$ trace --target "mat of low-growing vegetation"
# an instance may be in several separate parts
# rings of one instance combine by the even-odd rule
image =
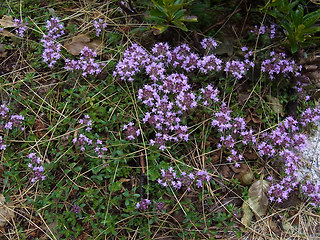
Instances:
[[[320,239],[320,174],[317,142],[320,135],[317,129],[320,119],[319,93],[320,83],[319,56],[320,6],[317,1],[290,0],[240,1],[205,0],[193,1],[174,0],[112,1],[86,0],[76,1],[4,1],[0,3],[0,174],[2,189],[0,193],[0,239],[279,239]]]

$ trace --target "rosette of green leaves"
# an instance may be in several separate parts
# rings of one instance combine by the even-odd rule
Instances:
[[[184,7],[188,5],[190,2],[186,3],[182,0],[152,0],[153,4],[155,8],[150,10],[149,15],[147,19],[152,21],[155,23],[152,27],[154,34],[160,34],[167,30],[171,26],[176,27],[184,31],[188,30],[184,22],[197,22],[197,16],[185,16],[185,11]]]
[[[287,0],[276,0],[266,6],[271,7],[271,10],[267,12],[272,16],[279,21],[284,30],[284,32],[287,37],[287,41],[284,42],[289,46],[292,53],[294,53],[298,50],[300,46],[303,47],[311,46],[319,41],[320,37],[314,36],[315,33],[320,32],[320,27],[316,25],[320,17],[320,9],[311,12],[306,14],[305,11],[304,6],[299,3],[302,2],[298,0],[291,2]]]

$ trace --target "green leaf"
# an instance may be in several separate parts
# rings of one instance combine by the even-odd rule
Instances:
[[[121,190],[122,184],[122,182],[116,181],[118,182],[114,182],[110,184],[108,188],[109,188],[109,191],[114,192]]]
[[[152,27],[154,35],[158,35],[162,33],[168,29],[169,25],[156,25],[158,26],[154,26]]]
[[[176,20],[172,21],[173,24],[180,29],[184,31],[188,31],[187,27],[185,25],[182,21],[179,20]]]
[[[293,34],[293,30],[287,21],[283,21],[282,20],[281,25],[288,33],[285,35],[288,35]]]
[[[152,9],[151,11],[150,9],[149,16],[150,16],[165,17],[166,15],[164,13],[157,9]]]
[[[294,53],[298,51],[299,47],[297,43],[295,42],[293,42],[290,44],[291,48],[291,52]]]
[[[176,4],[172,6],[170,6],[168,10],[172,13],[174,13],[179,10],[182,10],[183,5],[181,4]]]
[[[174,4],[174,0],[163,0],[164,5],[166,6],[170,6]]]
[[[305,15],[303,18],[303,23],[306,27],[307,28],[311,27],[313,25],[319,20],[320,16],[320,9],[319,9],[315,11]]]
[[[184,16],[181,21],[188,22],[198,22],[197,16]]]
[[[157,22],[159,24],[160,24],[167,21],[166,19],[155,16],[150,16],[146,19]]]
[[[182,9],[177,11],[174,13],[174,20],[177,20],[183,17],[184,13],[184,12]]]
[[[154,0],[151,0],[154,2],[155,6],[158,10],[158,11],[162,12],[164,16],[168,19],[169,17],[169,15],[166,9],[158,4],[156,4]]]

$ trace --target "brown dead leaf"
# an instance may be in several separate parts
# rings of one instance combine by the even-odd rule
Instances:
[[[46,125],[39,119],[36,119],[35,123],[34,124],[35,134],[36,136],[41,138],[42,137],[45,135],[45,131],[44,130],[46,129]]]
[[[10,206],[6,204],[5,203],[5,198],[1,193],[0,196],[0,227],[4,227],[7,223],[9,221],[16,216],[13,210],[11,208],[14,206]]]
[[[240,167],[237,168],[232,165],[228,166],[232,169],[233,172],[237,173],[241,173],[246,174],[244,173],[250,172],[249,167],[246,165],[248,164],[240,163]]]
[[[261,124],[262,122],[261,118],[256,114],[252,114],[251,116],[251,120],[255,123],[257,124]]]
[[[249,151],[244,152],[243,156],[247,159],[250,160],[254,160],[258,159],[258,155],[256,154],[257,153],[251,150],[247,150]]]
[[[96,53],[102,52],[102,48],[103,44],[101,40],[97,39],[91,41],[90,37],[84,34],[80,34],[72,38],[72,41],[69,43],[65,44],[66,51],[73,55],[79,55],[84,46],[86,46],[94,51],[98,52]]]
[[[90,42],[90,38],[86,35],[84,34],[80,34],[72,38],[72,40],[71,43],[65,44],[66,51],[73,55],[79,55],[81,50],[82,50],[84,46],[87,46],[87,43]]]
[[[282,116],[284,116],[284,112],[283,107],[281,104],[279,99],[270,95],[266,95],[266,97],[269,102],[270,107],[274,110],[273,111]]]
[[[88,48],[89,48],[97,52],[97,54],[101,54],[103,49],[103,42],[99,39],[94,39],[94,40],[90,42],[87,44]]]
[[[4,48],[4,45],[2,44],[0,44],[0,57],[5,58],[7,57],[7,52]]]
[[[241,93],[240,95],[239,93],[238,100],[239,104],[242,106],[243,106],[249,97],[251,95],[248,93]]]
[[[253,216],[253,213],[248,203],[248,200],[246,200],[245,202],[244,200],[242,207],[243,215],[241,219],[241,222],[245,227],[249,227],[251,225],[251,221]]]
[[[254,175],[253,174],[250,170],[247,164],[241,163],[239,168],[235,168],[235,167],[231,165],[230,168],[236,173],[234,177],[235,178],[239,180],[241,184],[246,186],[251,185],[254,179]]]
[[[5,29],[1,32],[0,31],[0,35],[7,37],[11,37],[16,36],[14,34],[9,31]]]
[[[216,162],[216,161],[220,160],[221,154],[221,149],[220,149],[217,151],[212,153],[211,160],[212,158],[212,162]]]
[[[220,173],[224,176],[222,177],[229,178],[233,175],[231,169],[226,165],[222,165],[220,169]]]
[[[0,26],[4,28],[15,27],[15,24],[13,19],[12,16],[5,15],[1,18],[3,19],[0,19]]]
[[[249,189],[249,193],[248,204],[257,217],[261,217],[266,213],[269,202],[269,200],[266,194],[269,190],[270,184],[269,182],[261,179],[253,183]]]
[[[257,124],[261,124],[262,122],[261,118],[260,118],[256,112],[257,111],[253,108],[250,108],[246,111],[248,111],[248,115],[247,115],[244,120],[246,123],[250,123],[248,122],[253,121],[253,123]]]

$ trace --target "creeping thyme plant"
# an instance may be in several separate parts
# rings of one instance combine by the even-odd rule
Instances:
[[[17,239],[172,239],[212,239],[216,237],[245,239],[247,231],[257,232],[256,228],[248,226],[267,218],[280,218],[279,209],[289,203],[295,207],[302,203],[314,216],[318,216],[320,204],[320,183],[300,173],[300,169],[310,165],[301,155],[306,151],[313,128],[320,120],[320,108],[317,104],[317,89],[310,87],[310,79],[305,72],[306,66],[278,44],[283,37],[277,23],[262,24],[249,17],[256,25],[248,24],[233,43],[233,54],[221,52],[225,44],[222,33],[214,33],[211,26],[201,29],[191,24],[181,31],[173,24],[167,26],[166,32],[154,37],[151,32],[140,32],[143,20],[137,12],[144,8],[153,9],[152,1],[143,1],[136,9],[130,1],[87,2],[83,5],[73,2],[53,4],[49,3],[21,3],[21,9],[7,2],[8,8],[0,11],[0,58],[4,61],[0,66],[0,176],[3,181],[2,194],[6,200],[3,205],[15,214],[0,216],[0,236]],[[205,1],[199,5],[182,1],[184,11],[191,12],[205,6],[213,11],[218,11],[219,7]],[[297,104],[294,113],[284,110],[283,105]],[[180,35],[178,40],[167,36]],[[290,210],[285,217],[292,216]],[[248,221],[247,212],[252,215]]]

